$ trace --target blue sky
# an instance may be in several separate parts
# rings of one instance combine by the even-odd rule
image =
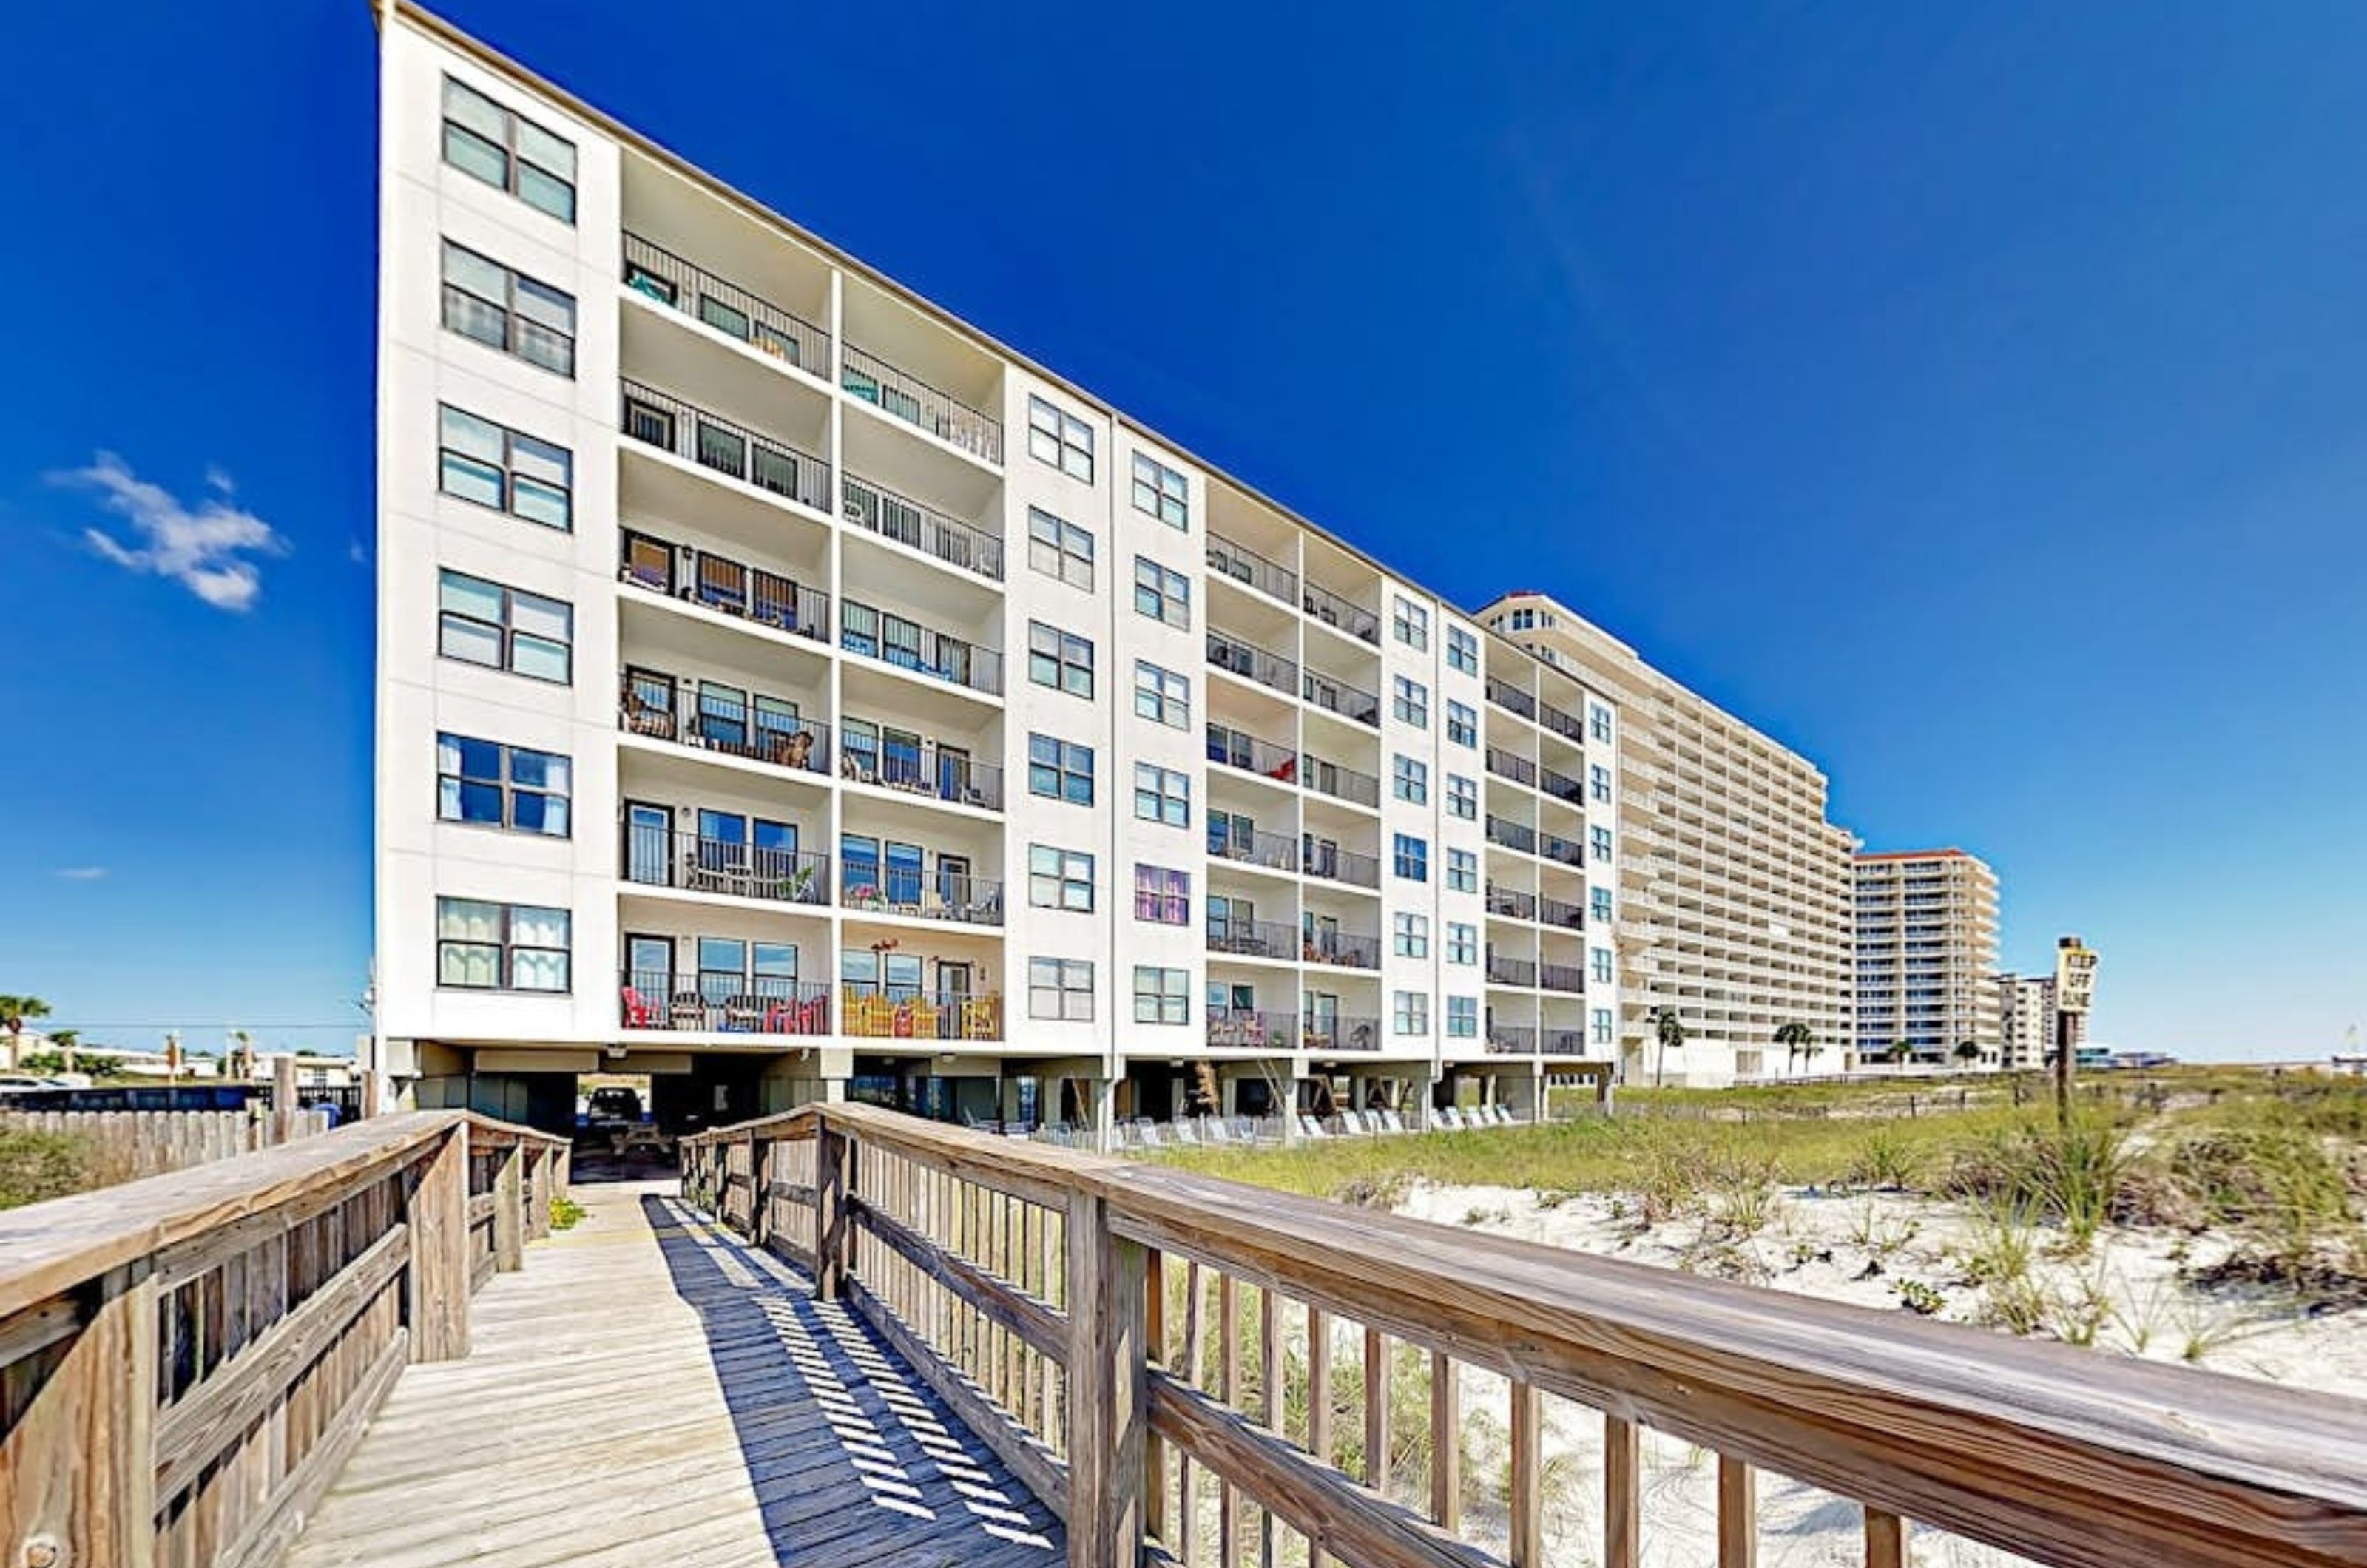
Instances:
[[[1167,7],[673,6],[470,0],[447,14],[567,85],[1467,605],[1510,585],[1549,589],[1828,769],[1837,818],[1879,849],[1955,842],[1990,858],[2005,883],[2005,961],[2034,966],[2065,930],[2102,947],[2101,1039],[2201,1055],[2320,1054],[2367,1014],[2367,699],[2364,695],[2367,225],[2354,160],[2367,138],[2367,11],[2332,6],[1753,6]],[[368,956],[375,35],[365,5],[222,4],[17,17],[0,120],[0,291],[14,302],[0,428],[0,528],[19,568],[0,637],[0,685],[13,739],[0,771],[0,980],[126,1043],[245,1023],[269,1042],[349,1039]],[[187,567],[244,560],[254,581]]]

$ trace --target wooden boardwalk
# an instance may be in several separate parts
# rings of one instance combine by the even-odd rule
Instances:
[[[523,1270],[493,1278],[472,1303],[473,1348],[466,1359],[409,1367],[287,1559],[287,1568],[417,1568],[467,1562],[510,1568],[695,1563],[708,1568],[892,1562],[921,1568],[1034,1568],[1065,1560],[1059,1523],[885,1347],[839,1304],[815,1303],[800,1272],[697,1218],[666,1183],[578,1187],[585,1220],[529,1250]]]

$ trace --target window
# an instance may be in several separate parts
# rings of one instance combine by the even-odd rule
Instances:
[[[1599,802],[1608,802],[1612,799],[1611,776],[1608,769],[1601,764],[1589,764],[1589,789],[1591,798]]]
[[[1426,686],[1401,675],[1393,678],[1393,713],[1397,719],[1419,728],[1426,728],[1428,721],[1428,697]]]
[[[1426,992],[1400,990],[1393,993],[1393,1033],[1401,1036],[1427,1035],[1429,1030],[1428,1011],[1429,998]]]
[[[1447,941],[1446,960],[1450,964],[1476,965],[1478,962],[1478,929],[1475,923],[1449,922],[1447,926]]]
[[[1596,983],[1607,985],[1613,981],[1613,953],[1607,948],[1597,947],[1591,950],[1591,976]]]
[[[1190,973],[1187,969],[1137,965],[1133,970],[1134,1018],[1139,1023],[1181,1025],[1188,1023]]]
[[[1181,629],[1189,630],[1191,623],[1189,581],[1184,576],[1139,555],[1134,559],[1135,607],[1139,614]]]
[[[1599,704],[1590,704],[1590,730],[1594,739],[1607,741],[1613,738],[1613,718],[1611,710],[1605,705]]]
[[[1094,587],[1094,540],[1089,530],[1031,506],[1029,513],[1029,564],[1034,570],[1090,592]]]
[[[568,838],[572,767],[568,757],[441,733],[437,736],[439,818],[445,821],[479,824],[555,838]]]
[[[439,651],[443,656],[562,684],[570,683],[572,667],[572,607],[563,601],[545,598],[446,570],[441,573],[439,593]]]
[[[1607,1046],[1614,1043],[1614,1022],[1612,1010],[1607,1009],[1597,1009],[1591,1010],[1591,1040],[1594,1044]]]
[[[1028,671],[1031,682],[1089,699],[1093,695],[1093,648],[1090,641],[1043,623],[1030,621],[1028,635]]]
[[[572,455],[567,448],[536,439],[448,406],[439,407],[440,488],[443,492],[564,531],[572,526]]]
[[[1135,768],[1135,815],[1138,818],[1177,827],[1188,827],[1190,781],[1186,774],[1139,761]]]
[[[443,156],[447,164],[510,194],[566,224],[575,221],[576,151],[572,143],[505,109],[488,97],[447,76],[443,85]]]
[[[1131,495],[1134,508],[1181,530],[1188,528],[1190,516],[1185,476],[1138,452],[1133,457]]]
[[[1447,808],[1451,817],[1465,819],[1476,819],[1478,810],[1476,780],[1462,775],[1449,774],[1447,780]]]
[[[1428,798],[1427,764],[1418,760],[1400,754],[1393,754],[1393,793],[1398,799],[1415,804],[1426,804]]]
[[[1427,881],[1428,846],[1424,840],[1412,835],[1396,834],[1394,838],[1392,864],[1394,874],[1400,878],[1416,881]]]
[[[1609,863],[1613,854],[1613,835],[1610,827],[1596,826],[1590,829],[1590,845],[1591,855],[1597,863]]]
[[[1590,891],[1590,918],[1599,923],[1608,924],[1613,919],[1613,896],[1610,888],[1595,887]]]
[[[1138,716],[1180,729],[1188,728],[1190,721],[1189,683],[1187,678],[1138,659],[1135,666],[1135,709]]]
[[[575,301],[572,296],[519,274],[478,254],[447,241],[443,244],[443,324],[448,330],[571,378],[574,368]]]
[[[1430,945],[1429,918],[1419,913],[1399,912],[1393,918],[1393,939],[1394,952],[1398,956],[1421,958],[1429,956]]]
[[[1478,673],[1478,642],[1476,633],[1462,626],[1448,626],[1446,655],[1449,668],[1461,672],[1475,675]]]
[[[1090,1021],[1093,1019],[1093,964],[1086,960],[1033,958],[1029,959],[1029,1016],[1039,1021]]]
[[[1446,886],[1449,891],[1478,892],[1477,853],[1467,850],[1449,849],[1447,854]]]
[[[1093,804],[1093,750],[1033,732],[1029,737],[1029,786],[1031,794],[1075,804]]]
[[[1528,609],[1522,609],[1512,612],[1511,626],[1512,630],[1525,630],[1534,628],[1535,622],[1535,611]]]
[[[454,897],[436,898],[437,984],[442,987],[563,993],[570,988],[570,916],[568,910]]]
[[[1449,700],[1447,704],[1446,735],[1449,742],[1476,749],[1478,744],[1478,720],[1476,708],[1462,703]]]
[[[1090,913],[1094,908],[1094,857],[1088,853],[1039,845],[1029,846],[1029,902],[1032,907]]]
[[[1401,596],[1395,596],[1393,603],[1393,634],[1399,641],[1419,650],[1426,650],[1429,646],[1429,616],[1427,608]]]
[[[1473,997],[1449,997],[1446,1008],[1446,1033],[1451,1038],[1476,1038],[1478,1033],[1478,999]]]
[[[1030,456],[1089,484],[1094,479],[1094,432],[1088,423],[1043,399],[1030,395],[1028,446]]]
[[[1188,925],[1190,921],[1190,876],[1186,871],[1138,863],[1135,869],[1135,915],[1138,919],[1164,925]]]

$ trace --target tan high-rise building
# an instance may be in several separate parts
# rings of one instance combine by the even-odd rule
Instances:
[[[1961,849],[1863,853],[1855,856],[1856,1012],[1857,1057],[1862,1062],[1879,1059],[1903,1043],[1917,1063],[1996,1066],[2002,1051],[1999,1001],[1996,981],[1998,888],[1995,874],[1986,863]]]
[[[1996,976],[2001,1017],[2000,1064],[2007,1071],[2037,1070],[2047,1067],[2054,1048],[2057,1023],[2055,978],[2051,976],[2022,976],[2007,973]],[[2086,1015],[2073,1014],[2071,1025],[2074,1052],[2086,1042]]]
[[[1851,834],[1826,819],[1827,779],[1816,766],[1646,663],[1635,651],[1545,594],[1523,591],[1503,595],[1478,612],[1489,628],[1614,698],[1625,730],[1616,746],[1620,801],[1615,844],[1607,825],[1594,825],[1589,863],[1613,863],[1618,874],[1617,932],[1624,976],[1619,997],[1619,1046],[1631,1076],[1660,1074],[1655,1020],[1662,1009],[1675,1009],[1688,1041],[1664,1066],[1667,1081],[1710,1084],[1785,1072],[1837,1069],[1851,1041]],[[1796,1021],[1812,1030],[1818,1050],[1796,1058],[1775,1043],[1776,1030]]]

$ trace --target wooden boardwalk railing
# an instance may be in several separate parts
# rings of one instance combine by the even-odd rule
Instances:
[[[1640,1452],[1648,1427],[1715,1451],[1720,1568],[1755,1562],[1759,1472],[1787,1476],[1863,1505],[1865,1562],[1879,1568],[1904,1563],[1910,1520],[2056,1565],[2367,1564],[2367,1404],[1603,1260],[1119,1160],[970,1133],[865,1107],[832,1105],[725,1128],[683,1141],[685,1194],[731,1226],[813,1269],[818,1292],[862,1313],[1068,1524],[1070,1562],[1105,1568],[1164,1554],[1187,1563],[1331,1560],[1356,1568],[1475,1568],[1504,1560],[1466,1539],[1455,1458],[1478,1371],[1507,1386],[1509,1511],[1499,1538],[1513,1568],[1542,1568],[1546,1401],[1598,1411],[1603,1437],[1601,1561],[1635,1568],[1648,1518]],[[1395,1375],[1428,1381],[1426,1486],[1391,1488]],[[1362,1411],[1363,1440],[1334,1429],[1340,1413]],[[1353,1447],[1354,1477],[1331,1462]]]
[[[525,1241],[547,1234],[549,1200],[567,1184],[566,1142],[467,1112],[434,1111],[374,1118],[288,1145],[0,1214],[0,1564],[7,1568],[242,1568],[276,1562],[337,1472],[405,1362],[465,1355],[470,1292],[493,1269],[517,1269]]]

